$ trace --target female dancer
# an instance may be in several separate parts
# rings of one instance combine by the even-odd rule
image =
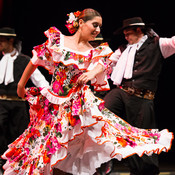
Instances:
[[[113,158],[120,160],[134,154],[141,156],[144,154],[151,155],[153,152],[158,154],[162,151],[167,151],[170,149],[173,136],[168,130],[161,131],[140,129],[133,127],[104,107],[104,101],[94,96],[86,84],[89,80],[97,91],[109,89],[106,79],[107,73],[109,73],[109,58],[113,51],[105,44],[93,49],[89,42],[93,40],[100,32],[100,28],[102,25],[102,17],[98,12],[92,9],[86,9],[81,12],[70,13],[67,25],[70,32],[75,34],[71,36],[64,36],[57,28],[52,27],[44,33],[49,39],[41,45],[34,47],[32,59],[25,70],[18,84],[18,95],[23,98],[26,93],[26,98],[30,104],[30,123],[28,127],[22,135],[9,145],[9,149],[4,153],[3,158],[8,160],[4,166],[5,170],[5,174],[12,175],[16,174],[21,175],[27,174],[38,175],[47,175],[52,174],[52,169],[57,168],[65,172],[71,173],[75,175],[87,175],[95,173],[97,167]],[[50,88],[32,88],[25,90],[25,85],[30,76],[38,65],[45,66],[53,76]]]

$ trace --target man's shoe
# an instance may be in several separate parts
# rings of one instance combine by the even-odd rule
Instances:
[[[1,159],[1,155],[0,157],[0,175],[3,175],[4,171],[3,168],[2,168],[5,163],[5,160]]]
[[[4,171],[2,167],[0,167],[0,175],[3,175]]]

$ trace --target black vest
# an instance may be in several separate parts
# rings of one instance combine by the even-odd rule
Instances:
[[[19,54],[21,55],[18,55],[14,62],[14,82],[7,84],[9,85],[4,85],[4,83],[0,84],[0,95],[4,95],[17,96],[17,85],[24,71],[24,70],[29,62],[30,61],[30,57],[27,56],[23,54]],[[29,84],[26,85],[28,86],[32,86],[32,84],[30,80],[29,79]]]
[[[159,38],[157,37],[153,37],[155,38],[149,38],[147,39],[136,53],[135,55],[135,59],[133,69],[133,75],[131,79],[123,79],[122,84],[123,85],[136,88],[150,90],[155,92],[157,89],[158,80],[160,72],[162,67],[163,59],[159,45]]]

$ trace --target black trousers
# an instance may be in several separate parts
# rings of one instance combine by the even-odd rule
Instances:
[[[112,90],[104,97],[105,103],[105,107],[107,108],[114,113],[125,120],[133,126],[145,129],[150,129],[157,128],[156,126],[154,110],[154,104],[152,100],[145,99],[137,97],[133,95],[130,95],[122,90],[118,88],[116,88]],[[136,156],[138,155],[134,155],[128,158],[127,157],[128,166],[129,164],[131,174],[142,175],[152,175],[159,174],[158,157],[157,155],[149,156],[143,155],[142,157]]]
[[[15,140],[19,135],[23,133],[23,131],[27,128],[29,121],[29,115],[27,103],[22,101],[14,101],[0,100],[0,155],[2,155],[7,148],[8,144],[9,144]]]

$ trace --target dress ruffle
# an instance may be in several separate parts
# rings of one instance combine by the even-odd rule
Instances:
[[[105,68],[103,73],[98,75],[92,82],[96,90],[108,89],[108,85],[105,74],[110,70],[108,66],[109,65],[108,58],[112,52],[105,44],[86,53],[77,53],[65,48],[62,44],[62,35],[57,28],[52,27],[45,33],[48,39],[44,44],[35,47],[33,53],[32,64],[40,65],[46,67],[53,76],[50,88],[28,88],[26,95],[26,99],[30,105],[30,122],[27,128],[22,135],[9,145],[8,150],[1,156],[8,161],[4,164],[5,171],[4,175],[22,175],[26,174],[31,175],[47,175],[52,174],[52,169],[57,168],[75,175],[87,175],[95,173],[96,169],[103,163],[113,158],[120,160],[134,154],[141,156],[144,154],[150,155],[154,153],[158,154],[163,151],[169,151],[173,137],[173,134],[167,130],[160,131],[151,129],[146,130],[133,127],[129,124],[104,107],[104,101],[94,96],[88,85],[77,85],[76,82],[79,76],[86,71],[93,69],[98,64],[102,64]]]
[[[64,46],[64,35],[55,27],[51,27],[50,29],[45,32],[45,34],[48,39],[46,42],[40,45],[34,47],[33,54],[33,56],[31,60],[32,64],[42,66],[46,68],[49,72],[51,74],[53,74],[55,67],[55,63],[62,63],[66,66],[73,64],[77,66],[79,70],[91,70],[99,63],[104,66],[104,71],[96,76],[92,82],[91,84],[94,86],[94,90],[97,91],[103,91],[108,90],[110,89],[109,84],[107,80],[111,71],[109,58],[113,52],[110,48],[107,43],[104,43],[97,47],[86,52],[77,52],[65,47]]]
[[[63,171],[71,173],[75,175],[87,175],[95,173],[95,170],[103,163],[113,158],[120,160],[134,154],[141,156],[144,154],[150,155],[153,153],[159,154],[163,151],[168,151],[171,146],[171,142],[173,138],[173,134],[167,130],[157,131],[159,130],[150,130],[140,129],[133,127],[104,107],[104,101],[94,96],[88,86],[81,86],[77,92],[68,100],[59,105],[51,103],[46,97],[41,94],[44,89],[32,88],[29,89],[26,97],[28,101],[32,103],[30,110],[30,122],[28,127],[25,131],[16,141],[9,145],[9,149],[4,153],[3,158],[8,160],[4,167],[6,169],[5,174],[12,175],[18,174],[19,175],[29,174],[38,175],[46,174],[48,175],[52,173],[52,168],[58,168]]]
[[[50,92],[49,89],[45,88],[41,91],[41,94],[47,98],[51,103],[56,104],[61,104],[70,99],[70,97],[63,97],[57,96]]]

